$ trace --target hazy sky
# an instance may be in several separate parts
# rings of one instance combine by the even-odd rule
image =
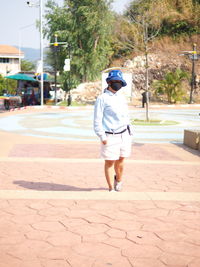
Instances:
[[[4,0],[1,1],[0,32],[0,44],[20,46],[20,47],[24,47],[39,48],[40,46],[40,37],[39,32],[35,25],[35,21],[39,19],[39,8],[35,7],[30,7],[27,5],[27,1],[23,0]],[[122,12],[127,5],[131,0],[115,0],[113,3],[113,9],[118,12]],[[64,0],[54,0],[61,6]],[[34,3],[38,3],[40,1],[33,0]],[[47,2],[47,0],[43,0],[43,4]]]

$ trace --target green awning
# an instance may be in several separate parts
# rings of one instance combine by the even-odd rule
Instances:
[[[7,76],[5,76],[5,78],[17,80],[32,81],[38,81],[32,77],[25,74],[21,74],[20,73],[16,74]]]

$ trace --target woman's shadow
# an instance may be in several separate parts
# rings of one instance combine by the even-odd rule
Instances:
[[[101,190],[105,190],[107,189],[102,187],[98,188],[83,188],[77,187],[70,185],[65,185],[52,183],[42,182],[33,182],[22,180],[16,180],[18,181],[14,181],[13,183],[21,187],[33,190],[44,191],[88,191]]]

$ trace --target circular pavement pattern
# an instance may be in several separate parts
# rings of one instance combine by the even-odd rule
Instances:
[[[16,114],[6,117],[0,118],[0,130],[16,133],[24,135],[63,140],[92,141],[97,141],[98,139],[94,133],[93,128],[93,110],[66,110],[46,111],[38,110],[38,112],[20,114]],[[164,121],[169,120],[179,122],[175,125],[163,126],[134,126],[133,142],[138,143],[182,143],[183,141],[184,129],[191,129],[200,130],[200,118],[198,110],[185,109],[163,110],[150,110],[149,115],[151,119],[156,119]],[[131,110],[130,113],[132,119],[145,119],[146,110]]]

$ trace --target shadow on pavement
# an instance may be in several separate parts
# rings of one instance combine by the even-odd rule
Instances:
[[[65,185],[52,183],[38,182],[33,182],[21,180],[17,180],[19,181],[14,181],[13,183],[18,185],[24,188],[41,191],[86,191],[103,190],[107,190],[107,188],[99,187],[101,188],[82,188],[69,185]]]
[[[200,156],[200,151],[198,150],[193,149],[183,144],[173,144],[177,146],[178,146],[178,147],[183,149],[184,150],[193,154],[194,155]]]

